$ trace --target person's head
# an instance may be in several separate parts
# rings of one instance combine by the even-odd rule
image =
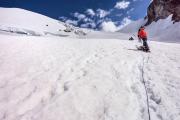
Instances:
[[[140,29],[144,30],[146,28],[143,26],[141,26]]]

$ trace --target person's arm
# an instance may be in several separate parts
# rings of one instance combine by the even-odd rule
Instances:
[[[139,30],[137,35],[138,37],[139,40],[140,38],[140,30]]]
[[[138,32],[138,36],[137,34],[138,38],[138,42],[142,43],[141,42],[140,33],[140,29]]]
[[[137,36],[138,36],[139,39],[140,37],[140,32],[141,30],[139,28],[138,32]]]

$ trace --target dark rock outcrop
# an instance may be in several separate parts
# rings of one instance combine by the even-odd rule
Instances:
[[[148,20],[146,24],[147,25],[151,24],[154,21],[158,21],[160,19],[164,19],[168,17],[168,16],[172,14],[173,16],[172,15],[172,20],[175,22],[179,22],[180,20],[180,0],[153,0],[153,1],[148,8],[147,15],[146,17]]]

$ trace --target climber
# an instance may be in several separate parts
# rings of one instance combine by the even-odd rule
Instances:
[[[141,26],[138,32],[138,36],[139,40],[142,40],[143,42],[143,50],[147,52],[150,51],[149,48],[147,41],[147,32],[145,31],[145,27],[143,26]]]

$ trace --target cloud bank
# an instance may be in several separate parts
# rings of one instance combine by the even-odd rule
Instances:
[[[123,0],[115,3],[114,7],[108,10],[103,10],[105,9],[98,8],[95,10],[91,8],[86,9],[85,11],[80,13],[78,12],[71,13],[72,18],[62,17],[60,17],[60,21],[61,20],[67,23],[84,28],[88,28],[93,29],[100,30],[108,32],[114,32],[119,30],[128,24],[132,22],[130,15],[134,10],[134,8],[131,8],[130,5],[131,3],[128,1]],[[113,19],[112,17],[112,13],[113,14],[115,15],[113,16],[119,19]],[[135,1],[137,0],[133,0]],[[115,14],[113,13],[117,13]],[[123,11],[125,12],[122,12]]]

